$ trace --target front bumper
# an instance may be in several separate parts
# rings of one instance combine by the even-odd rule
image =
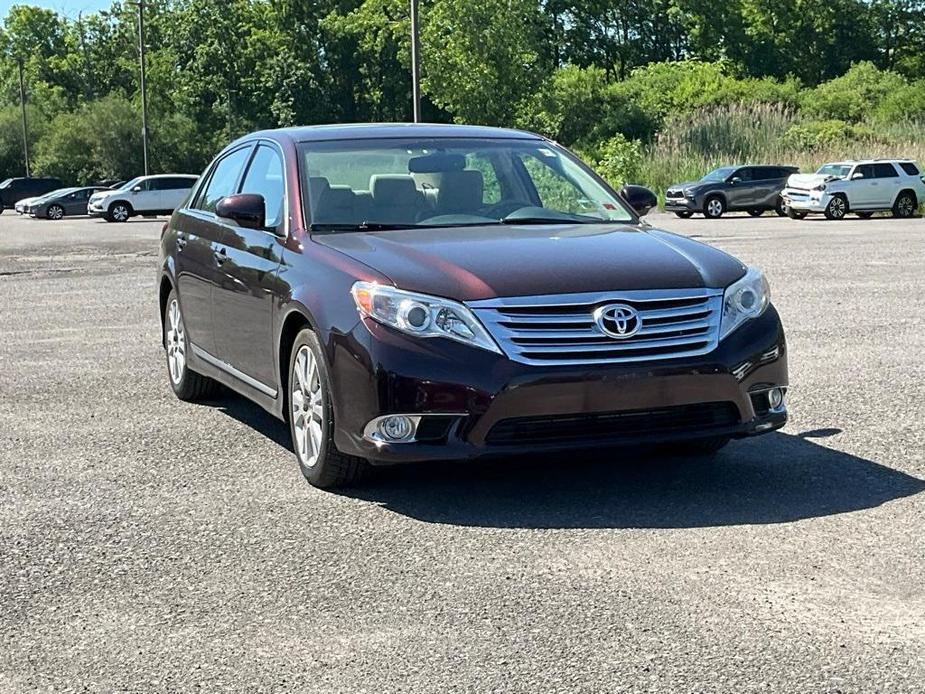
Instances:
[[[828,204],[831,199],[831,195],[824,191],[809,191],[787,188],[781,193],[785,206],[792,209],[807,212],[820,213],[824,212]]]
[[[786,408],[774,412],[763,406],[768,388],[788,386],[786,343],[778,315],[772,306],[758,319],[742,326],[709,354],[696,357],[624,364],[537,367],[514,362],[502,355],[444,340],[410,338],[370,320],[361,321],[349,334],[332,336],[327,353],[333,374],[335,413],[335,441],[339,450],[382,464],[430,460],[468,459],[484,456],[595,448],[605,445],[631,445],[719,436],[743,437],[777,430],[787,422]],[[393,414],[443,414],[429,439],[406,443],[383,443],[363,435],[368,423],[378,416]],[[691,419],[691,414],[717,409],[721,404],[731,416],[724,419]],[[664,428],[623,426],[632,419],[639,423],[664,422]],[[542,428],[546,424],[566,433],[558,438]],[[570,423],[581,420],[581,428]]]
[[[100,217],[104,215],[105,209],[101,203],[96,202],[88,204],[87,213],[90,217]]]
[[[665,197],[665,210],[671,212],[696,212],[700,211],[702,207],[695,198],[685,197]]]

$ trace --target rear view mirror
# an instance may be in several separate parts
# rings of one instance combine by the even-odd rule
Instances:
[[[628,203],[639,216],[643,216],[657,205],[657,198],[654,192],[643,186],[630,184],[623,186],[620,192],[621,197]]]
[[[215,209],[217,217],[231,220],[243,227],[255,229],[265,229],[265,201],[262,195],[245,193],[223,197],[218,202]]]

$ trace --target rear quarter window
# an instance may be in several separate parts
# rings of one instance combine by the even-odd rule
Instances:
[[[910,162],[901,162],[899,165],[906,174],[912,176],[916,176],[920,175],[920,171],[914,163]]]

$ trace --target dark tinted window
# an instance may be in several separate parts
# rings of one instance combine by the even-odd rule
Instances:
[[[874,176],[878,178],[885,178],[898,177],[898,173],[893,165],[889,163],[878,163],[874,165]]]
[[[200,209],[212,212],[220,199],[235,192],[243,168],[252,148],[248,146],[234,151],[227,155],[216,164],[212,171],[210,178],[198,200],[195,206]]]
[[[160,190],[187,190],[191,188],[195,182],[196,179],[180,177],[170,177],[166,178],[160,179]]]
[[[261,144],[257,149],[249,167],[242,186],[240,192],[260,194],[264,197],[266,208],[266,226],[275,228],[282,220],[282,215],[284,195],[283,168],[281,157],[275,148]]]
[[[911,162],[900,162],[900,166],[906,174],[913,176],[919,176],[920,172],[916,165]]]
[[[739,169],[733,174],[732,178],[738,178],[743,181],[749,181],[753,180],[753,175],[751,167],[744,167]]]
[[[752,180],[759,181],[775,179],[779,177],[778,172],[780,171],[773,167],[751,167],[752,175]]]
[[[858,165],[850,176],[855,177],[858,173],[862,174],[863,178],[868,179],[875,177],[874,168],[872,164]]]

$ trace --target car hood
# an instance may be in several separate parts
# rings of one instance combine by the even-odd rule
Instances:
[[[669,188],[671,190],[681,190],[700,187],[700,186],[705,185],[703,181],[689,181],[671,185]]]
[[[787,181],[787,187],[789,187],[809,190],[817,186],[832,180],[841,180],[835,176],[820,174],[792,174]]]
[[[341,252],[383,274],[397,287],[464,301],[500,297],[623,290],[725,287],[743,275],[746,266],[724,252],[682,236],[638,225],[562,225],[457,227],[313,235],[313,240]]]

